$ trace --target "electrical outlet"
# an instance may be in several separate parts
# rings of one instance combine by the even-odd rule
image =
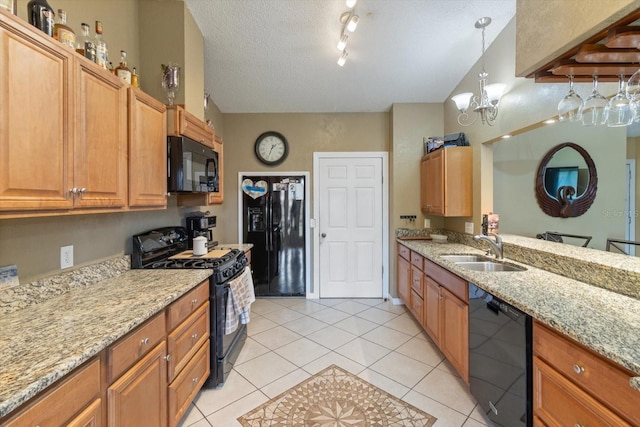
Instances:
[[[60,248],[60,268],[63,269],[73,267],[74,260],[73,251],[73,245],[67,245],[69,246],[64,246]]]
[[[430,219],[425,218],[424,221],[424,228],[430,228]]]
[[[465,233],[469,234],[473,234],[474,232],[474,223],[472,222],[465,222]]]

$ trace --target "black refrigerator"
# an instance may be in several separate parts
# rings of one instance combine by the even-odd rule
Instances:
[[[306,253],[305,242],[306,238],[305,209],[305,176],[242,176],[243,204],[243,242],[253,244],[251,262],[256,296],[304,296],[306,287]]]

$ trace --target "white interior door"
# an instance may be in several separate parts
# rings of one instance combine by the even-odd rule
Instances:
[[[383,157],[377,157],[327,157],[319,159],[315,173],[319,193],[317,198],[318,212],[316,234],[319,245],[319,297],[324,298],[349,297],[383,297],[383,229],[383,173]]]

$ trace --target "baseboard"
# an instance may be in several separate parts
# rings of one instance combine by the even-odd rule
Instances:
[[[404,304],[400,298],[396,298],[389,296],[389,298],[392,302],[392,305],[404,305]]]

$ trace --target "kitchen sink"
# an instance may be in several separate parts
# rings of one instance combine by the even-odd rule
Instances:
[[[459,267],[474,271],[493,272],[513,272],[526,271],[526,269],[522,267],[517,266],[510,264],[503,263],[490,261],[476,261],[474,262],[455,262]]]
[[[481,255],[465,254],[450,254],[446,255],[439,255],[442,259],[456,263],[465,262],[479,262],[490,261],[490,258]]]

